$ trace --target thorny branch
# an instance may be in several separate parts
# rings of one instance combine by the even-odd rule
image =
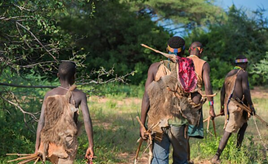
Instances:
[[[57,62],[59,62],[54,55],[51,54],[50,51],[49,52],[46,48],[39,40],[33,33],[20,23],[18,22],[16,22],[16,25],[18,25],[30,33],[32,37],[36,38],[35,39],[39,44],[40,45],[44,48],[49,55]]]
[[[26,7],[16,5],[15,3],[12,3],[14,6],[18,8],[22,11],[23,10],[27,10],[25,11],[31,12],[31,10],[29,9],[24,8]]]
[[[0,87],[1,85],[4,86],[16,87],[25,88],[51,88],[51,89],[56,87],[54,86],[39,86],[25,85],[21,85],[6,83],[0,83]]]
[[[108,71],[104,70],[106,69],[102,67],[97,71],[94,71],[90,74],[96,74],[98,75],[96,80],[90,79],[90,76],[87,75],[83,76],[87,78],[79,79],[77,80],[78,84],[79,85],[96,84],[105,84],[115,82],[119,82],[126,83],[126,77],[135,74],[135,71],[133,71],[122,76],[117,76],[116,74],[114,78],[109,78],[108,80],[104,80],[102,77],[106,76],[104,77],[114,76],[114,70],[113,68]]]
[[[27,127],[29,126],[29,120],[27,120],[27,116],[30,116],[31,120],[30,121],[32,120],[36,122],[38,121],[37,114],[38,116],[38,112],[34,113],[25,111],[21,106],[18,101],[15,95],[13,94],[15,93],[10,92],[9,93],[13,95],[14,96],[12,96],[15,101],[15,102],[12,101],[2,96],[2,94],[0,94],[0,98],[1,98],[6,102],[7,102],[17,108],[23,113],[24,117],[24,122]],[[30,130],[32,129],[30,128],[29,128]],[[31,123],[30,125],[32,125]]]

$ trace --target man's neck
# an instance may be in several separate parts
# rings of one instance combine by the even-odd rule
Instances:
[[[69,89],[71,85],[68,81],[60,81],[61,86],[60,84],[60,86],[64,88]]]
[[[190,54],[190,56],[195,56],[199,58],[200,58],[200,56],[196,54]]]

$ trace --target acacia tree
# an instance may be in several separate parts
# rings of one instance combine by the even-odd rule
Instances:
[[[175,30],[181,29],[181,31],[185,30],[186,31],[190,31],[197,27],[205,27],[210,24],[217,22],[219,17],[223,17],[224,15],[223,9],[215,5],[214,4],[214,0],[175,0],[177,1],[171,0],[151,0],[139,1],[121,0],[124,1],[129,1],[133,3],[132,10],[137,12],[141,14],[149,14],[153,19],[153,21],[170,30],[171,34]]]

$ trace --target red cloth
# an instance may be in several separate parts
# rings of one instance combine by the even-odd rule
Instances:
[[[178,68],[178,79],[180,82],[185,92],[190,92],[194,90],[196,88],[197,84],[197,77],[195,73],[194,65],[192,59],[187,58],[185,57],[181,57],[177,56]]]

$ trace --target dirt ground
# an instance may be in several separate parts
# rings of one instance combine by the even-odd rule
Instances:
[[[252,98],[263,98],[268,99],[268,89],[263,87],[253,87],[255,88],[251,90],[251,94]]]

